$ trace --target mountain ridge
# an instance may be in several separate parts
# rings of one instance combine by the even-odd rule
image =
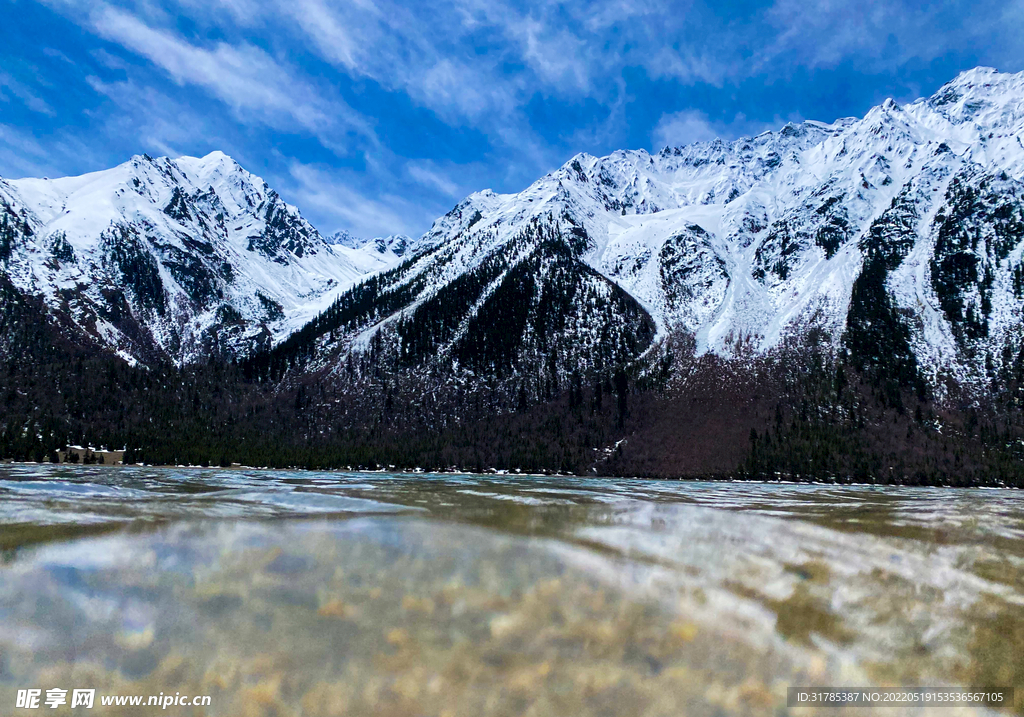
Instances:
[[[306,322],[355,280],[398,259],[393,253],[332,245],[260,178],[245,170],[223,152],[212,152],[204,157],[156,158],[141,154],[112,169],[69,178],[0,180],[0,210],[4,228],[3,269],[17,287],[30,294],[44,296],[50,309],[67,313],[86,338],[132,361],[170,360],[179,364],[208,359],[212,353],[238,357],[278,341]]]
[[[787,337],[821,330],[835,354],[858,348],[857,362],[886,368],[886,356],[863,354],[869,343],[857,337],[886,316],[892,331],[902,336],[922,381],[941,393],[949,381],[982,389],[999,370],[1010,367],[1024,347],[1021,313],[1024,207],[1020,201],[1024,171],[1024,72],[1013,76],[979,67],[958,76],[933,95],[902,106],[889,99],[863,116],[827,123],[807,121],[731,142],[715,140],[657,152],[619,150],[603,158],[580,153],[518,194],[498,195],[488,189],[471,195],[435,223],[418,243],[421,250],[378,290],[387,295],[408,294],[408,299],[344,336],[334,331],[316,346],[314,364],[327,366],[365,348],[375,334],[402,356],[410,349],[403,326],[430,318],[422,307],[468,276],[477,276],[478,294],[459,303],[461,315],[445,319],[426,363],[448,363],[467,341],[483,346],[473,332],[475,314],[487,305],[500,277],[485,267],[496,262],[508,269],[539,245],[521,240],[533,225],[557,232],[580,263],[636,300],[657,326],[652,341],[619,362],[635,362],[676,332],[694,335],[698,352],[731,357],[768,351]],[[564,381],[580,359],[555,356],[552,378]],[[536,288],[529,311],[539,310],[546,289]],[[524,371],[532,370],[525,354],[520,362]],[[853,302],[854,294],[876,300]]]
[[[160,296],[145,297],[147,280],[127,294],[127,308],[140,326],[126,333],[152,336],[150,348],[185,363],[208,354],[213,333],[229,335],[227,353],[239,357],[280,343],[326,307],[347,286],[416,255],[457,257],[452,270],[426,270],[422,261],[412,267],[408,280],[427,271],[423,300],[514,238],[531,221],[560,223],[587,240],[579,260],[638,300],[656,323],[656,342],[675,329],[696,335],[699,350],[730,356],[741,346],[764,352],[787,334],[814,326],[828,331],[836,347],[849,322],[848,307],[865,252],[860,244],[898,196],[916,193],[919,239],[886,279],[900,311],[916,312],[910,339],[932,384],[951,373],[959,381],[972,381],[982,358],[1021,340],[1011,288],[1020,284],[1020,253],[1015,245],[996,259],[953,252],[932,261],[936,216],[948,219],[957,197],[946,195],[950,182],[974,192],[1001,182],[999,194],[1016,197],[1024,171],[1024,77],[979,67],[962,73],[931,96],[902,106],[889,99],[863,116],[827,123],[809,120],[729,142],[718,139],[659,151],[621,150],[600,158],[582,152],[520,193],[499,195],[487,189],[470,195],[415,241],[402,235],[363,240],[343,231],[325,238],[263,182],[221,152],[172,160],[140,155],[115,168],[72,178],[0,180],[0,199],[7,228],[0,241],[6,272],[23,291],[46,295],[51,308],[65,302],[58,297],[102,274],[117,276],[116,262],[93,260],[105,250],[99,237],[127,224],[135,228],[112,243],[131,244],[133,234],[165,246],[150,252],[157,264],[135,268],[175,298],[176,322],[162,321]],[[95,291],[79,291],[88,307],[76,321],[92,337],[131,358],[131,340],[104,316],[119,313]],[[13,238],[18,224],[37,238],[19,258]],[[231,287],[239,257],[258,260],[252,268],[241,266],[242,292]],[[956,262],[981,265],[981,276],[966,282]],[[243,331],[216,317],[216,312],[243,321]],[[1000,230],[1016,231],[1018,206]],[[965,333],[955,323],[985,320]],[[217,266],[203,255],[217,244]],[[118,252],[121,264],[139,252]],[[87,265],[76,273],[74,266],[84,255]]]
[[[860,118],[793,123],[755,137],[596,157],[581,153],[515,195],[480,191],[462,200],[418,239],[322,236],[277,198],[240,174],[220,192],[186,165],[172,183],[150,157],[137,160],[149,175],[137,177],[159,201],[135,200],[129,178],[98,198],[141,208],[131,221],[83,234],[93,250],[30,213],[7,183],[0,184],[0,251],[7,374],[0,455],[42,456],[65,442],[137,446],[136,459],[161,463],[259,460],[266,465],[552,470],[589,474],[1009,485],[1024,485],[1024,78],[981,68],[959,76],[931,96],[902,106],[889,99]],[[65,345],[91,310],[116,328],[132,339],[131,315],[141,344],[151,320],[197,303],[175,276],[191,257],[215,272],[219,243],[232,249],[229,259],[247,278],[308,269],[315,258],[385,260],[308,300],[291,292],[312,318],[306,322],[250,318],[246,328],[267,337],[220,352],[198,342],[188,361],[156,341],[138,369],[102,352],[118,344],[85,326],[93,351]],[[79,254],[96,257],[75,275],[60,273]],[[93,267],[103,295],[78,287]],[[233,206],[248,223],[233,234],[229,215]],[[41,306],[53,322],[45,327],[32,321]],[[207,300],[207,317],[225,300]],[[64,216],[51,200],[49,221]]]

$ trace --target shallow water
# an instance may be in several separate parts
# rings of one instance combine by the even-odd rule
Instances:
[[[13,708],[18,688],[95,688],[100,694],[209,694],[210,707],[148,707],[42,708],[47,714],[320,715],[667,715],[818,714],[808,707],[786,707],[788,686],[919,686],[1016,687],[1014,702],[1002,710],[1024,714],[1024,494],[1008,491],[667,482],[539,477],[359,474],[232,470],[2,466],[0,470],[0,714],[34,714]],[[873,714],[999,714],[982,707],[876,708]],[[846,707],[835,714],[868,714],[865,708]]]

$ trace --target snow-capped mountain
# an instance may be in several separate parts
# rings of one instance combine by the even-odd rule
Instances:
[[[356,236],[346,230],[340,230],[326,237],[329,244],[350,248],[357,248],[365,244],[366,240]]]
[[[768,350],[785,337],[816,327],[838,347],[844,344],[860,363],[887,361],[879,352],[904,353],[932,382],[948,375],[963,381],[978,381],[1020,352],[1024,333],[1024,77],[980,68],[962,74],[931,97],[902,106],[890,99],[858,119],[793,124],[748,139],[699,143],[658,152],[622,151],[600,158],[581,153],[516,195],[476,192],[443,217],[418,242],[419,252],[397,268],[342,297],[322,325],[331,329],[316,345],[322,359],[370,345],[375,336],[399,357],[490,371],[497,367],[557,364],[561,375],[633,357],[677,330],[695,336],[699,350],[728,355]]]
[[[219,151],[203,157],[155,158],[140,155],[113,169],[62,179],[0,180],[0,270],[24,293],[43,296],[52,311],[64,313],[96,344],[114,350],[131,361],[164,357],[183,364],[214,354],[236,355],[270,344],[291,333],[329,305],[337,295],[367,273],[387,268],[399,259],[395,251],[333,245],[265,183]]]
[[[0,263],[16,288],[44,299],[100,343],[133,360],[160,353],[182,364],[212,353],[239,354],[278,343],[291,356],[339,371],[353,354],[371,355],[379,367],[439,370],[467,378],[532,376],[533,384],[517,387],[538,396],[563,381],[606,375],[654,351],[671,334],[691,334],[699,351],[734,356],[769,350],[791,334],[823,337],[855,362],[940,383],[946,377],[980,385],[1016,359],[1024,344],[1024,77],[980,68],[962,74],[931,97],[902,106],[889,99],[860,118],[793,124],[755,137],[647,151],[619,151],[603,158],[580,154],[518,194],[474,193],[437,221],[424,236],[361,239],[343,231],[325,239],[268,186],[221,153],[175,160],[140,157],[113,169],[76,178],[0,181]]]
[[[414,251],[416,242],[406,235],[392,235],[367,239],[357,237],[345,230],[341,230],[327,237],[328,242],[345,256],[358,265],[367,267],[367,271],[375,271],[397,263],[402,258]]]

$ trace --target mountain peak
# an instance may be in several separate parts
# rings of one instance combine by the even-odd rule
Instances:
[[[356,248],[364,244],[366,240],[353,234],[347,230],[342,229],[335,232],[327,238],[328,243],[334,245],[338,245],[350,248]]]
[[[991,67],[980,66],[960,72],[953,80],[945,84],[956,86],[972,86],[979,83],[990,83],[998,79],[1015,77],[1010,73],[1002,73]]]
[[[375,237],[371,239],[365,239],[354,235],[346,230],[339,230],[328,237],[327,242],[332,245],[384,255],[391,254],[395,256],[403,256],[414,243],[410,237],[400,234],[395,234],[384,237]]]
[[[243,168],[233,158],[221,151],[216,150],[202,157],[195,157],[186,155],[170,160],[165,159],[193,176],[206,178],[221,177],[238,174],[242,175],[251,180],[258,179]],[[207,178],[198,182],[204,184],[209,183]]]
[[[0,187],[0,213],[19,217],[17,237],[0,234],[2,267],[22,290],[40,293],[55,311],[70,311],[68,319],[99,344],[146,363],[156,355],[184,364],[213,352],[238,355],[289,333],[317,313],[333,296],[368,272],[386,268],[404,248],[401,240],[388,241],[384,252],[372,247],[347,253],[328,245],[318,231],[259,177],[248,172],[224,152],[214,151],[202,157],[155,158],[143,153],[118,166],[79,177],[11,180]],[[69,310],[66,296],[69,291],[76,295]]]
[[[213,171],[219,171],[223,173],[240,172],[246,172],[239,163],[229,155],[219,150],[215,150],[200,158],[195,158],[184,156],[177,159],[176,162],[194,160],[201,166]]]
[[[1024,89],[1024,72],[1014,73],[1004,73],[990,67],[976,67],[962,72],[939,89],[935,97],[947,95],[951,92],[960,94],[983,95],[991,96],[1001,91],[1019,91]]]

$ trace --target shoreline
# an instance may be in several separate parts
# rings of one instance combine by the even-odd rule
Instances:
[[[1023,489],[1010,485],[992,483],[959,486],[946,483],[911,484],[903,482],[876,483],[836,480],[794,480],[790,478],[775,480],[729,476],[673,477],[658,477],[595,475],[582,476],[568,473],[531,473],[502,470],[494,470],[481,472],[466,470],[429,471],[421,469],[397,469],[333,468],[314,469],[298,467],[279,467],[235,465],[227,466],[177,465],[169,464],[93,464],[61,463],[4,460],[0,462],[0,466],[10,465],[25,466],[55,466],[81,468],[121,469],[144,468],[167,470],[237,471],[362,474],[369,475],[388,475],[457,476],[517,478],[574,478],[587,480],[680,482],[697,483],[741,483],[771,485],[806,485],[840,487],[908,488],[942,488],[960,490],[1019,490]]]

